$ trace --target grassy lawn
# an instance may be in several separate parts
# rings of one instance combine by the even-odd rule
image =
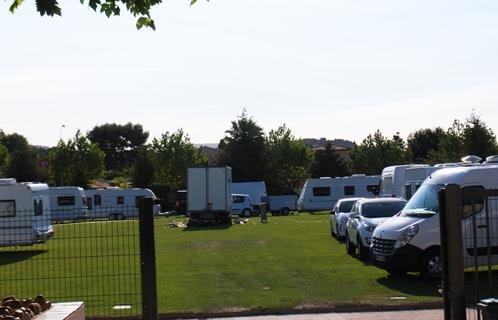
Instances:
[[[345,246],[329,236],[328,214],[300,214],[286,217],[269,217],[269,224],[260,224],[258,218],[251,218],[247,224],[206,228],[168,228],[167,224],[174,218],[159,218],[155,220],[159,313],[228,311],[258,308],[292,308],[302,306],[334,306],[355,303],[378,305],[441,301],[437,291],[438,282],[429,282],[412,275],[401,277],[389,277],[387,273],[345,254]],[[41,293],[55,301],[86,300],[88,314],[135,314],[140,303],[140,284],[137,227],[137,221],[121,221],[56,225],[56,238],[46,244],[23,248],[0,248],[0,296],[13,295],[28,297]],[[112,311],[113,305],[132,304],[132,311]],[[401,300],[393,300],[392,297],[406,297]]]
[[[346,254],[344,245],[329,236],[328,214],[302,214],[288,217],[269,217],[269,224],[261,224],[257,218],[252,218],[246,225],[233,225],[227,228],[202,228],[186,229],[164,228],[168,220],[156,220],[156,238],[159,303],[160,312],[239,310],[249,308],[291,308],[304,305],[327,306],[354,303],[374,304],[372,305],[439,301],[437,290],[438,283],[423,280],[414,275],[402,277],[390,277],[387,272],[366,264]],[[401,300],[393,300],[392,297],[407,297]]]

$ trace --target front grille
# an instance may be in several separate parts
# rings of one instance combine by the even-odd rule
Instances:
[[[373,249],[375,252],[384,254],[388,255],[392,254],[395,241],[395,240],[384,239],[375,237],[373,239]]]

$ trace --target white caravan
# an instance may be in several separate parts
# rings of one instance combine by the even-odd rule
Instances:
[[[50,198],[51,217],[52,221],[59,223],[67,221],[74,222],[84,220],[88,218],[88,214],[87,199],[84,191],[82,188],[73,186],[69,186],[65,187],[50,187],[48,191]]]
[[[383,169],[381,174],[380,191],[380,196],[389,197],[401,197],[405,198],[406,196],[407,170],[409,177],[410,185],[423,182],[428,175],[433,172],[433,167],[426,164],[408,164],[406,165],[401,165],[389,166]]]
[[[415,193],[420,187],[424,180],[434,172],[444,167],[442,166],[436,166],[432,167],[423,165],[424,166],[413,166],[406,168],[404,175],[404,189],[401,195],[395,195],[403,198],[409,200]]]
[[[356,174],[348,177],[339,177],[333,178],[329,177],[325,177],[307,180],[300,194],[297,205],[299,211],[308,211],[331,210],[335,204],[337,200],[344,198],[359,197],[369,198],[374,197],[379,185],[379,176],[367,176],[363,174]]]
[[[267,205],[267,210],[271,212],[273,216],[274,215],[289,215],[290,211],[295,211],[297,208],[297,195],[274,195],[266,197],[265,201]]]
[[[463,166],[440,169],[427,178],[398,216],[391,218],[376,228],[373,234],[373,240],[370,248],[374,265],[387,270],[392,273],[412,271],[418,271],[429,277],[438,278],[441,274],[439,212],[438,191],[448,184],[456,184],[461,186],[462,190],[483,189],[498,189],[498,166],[480,164],[471,166]],[[495,223],[490,229],[480,227],[476,228],[478,242],[482,245],[485,241],[485,234],[488,230],[493,234],[498,234],[498,227]],[[474,208],[477,221],[485,218],[486,204],[481,200]],[[493,236],[491,245],[493,254],[491,257],[493,265],[498,263],[498,238]],[[465,261],[473,261],[467,249],[472,248],[471,239],[464,239],[464,255]],[[461,222],[465,234],[472,234],[471,225],[471,219],[466,219]],[[498,210],[496,206],[488,207],[490,214],[490,220],[498,220]],[[480,263],[485,263],[486,256],[478,257]],[[473,207],[464,203],[464,211]]]
[[[253,204],[258,205],[262,202],[264,202],[263,199],[267,196],[267,192],[266,185],[264,181],[257,181],[253,182],[232,182],[232,194],[248,194],[250,197]]]
[[[85,190],[85,191],[90,219],[107,218],[111,220],[116,219],[124,219],[130,217],[137,217],[139,212],[139,200],[146,197],[151,197],[155,200],[157,199],[155,195],[151,190],[138,188],[124,189],[113,187],[104,189],[91,189]],[[154,204],[153,209],[154,214],[160,213],[161,209],[160,204]]]
[[[40,183],[19,183],[14,179],[0,179],[0,246],[32,245],[38,243],[42,243],[53,237],[54,233],[50,220],[50,212],[49,199],[46,193],[49,185]]]

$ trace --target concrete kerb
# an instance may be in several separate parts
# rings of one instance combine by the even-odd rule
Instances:
[[[357,304],[326,305],[316,306],[310,305],[298,306],[291,309],[287,308],[266,308],[236,309],[224,311],[210,312],[193,312],[177,313],[159,314],[159,319],[169,320],[170,319],[199,319],[220,318],[243,317],[257,316],[284,315],[314,314],[333,313],[347,313],[370,312],[403,311],[409,311],[435,309],[440,309],[444,307],[442,301],[418,303],[412,303],[385,305]]]

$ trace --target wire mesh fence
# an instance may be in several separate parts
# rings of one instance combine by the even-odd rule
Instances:
[[[40,204],[34,203],[34,210],[19,210],[14,202],[0,201],[0,298],[11,296],[22,298],[30,298],[41,294],[53,302],[84,301],[86,316],[102,318],[119,317],[127,318],[140,317],[142,312],[140,249],[138,210],[136,206],[103,207],[100,215],[69,211],[60,212],[52,218],[50,210],[43,209]]]
[[[444,304],[448,315],[451,319],[481,320],[498,319],[498,315],[490,318],[486,315],[486,311],[479,307],[483,299],[498,298],[498,190],[486,190],[482,187],[462,187],[454,185],[447,188],[444,192],[443,198],[446,202],[443,214],[446,221],[441,221],[443,252],[448,251],[444,268],[444,285],[449,302]],[[461,230],[454,230],[461,226]],[[458,301],[464,302],[460,306]]]
[[[466,303],[467,307],[466,312],[468,320],[478,319],[479,320],[483,319],[482,314],[478,308],[478,305],[481,300],[494,297],[498,297],[498,225],[498,191],[494,190],[475,189],[462,191],[462,215],[464,218],[462,226],[462,230],[464,251],[464,265],[466,269],[465,278]]]

